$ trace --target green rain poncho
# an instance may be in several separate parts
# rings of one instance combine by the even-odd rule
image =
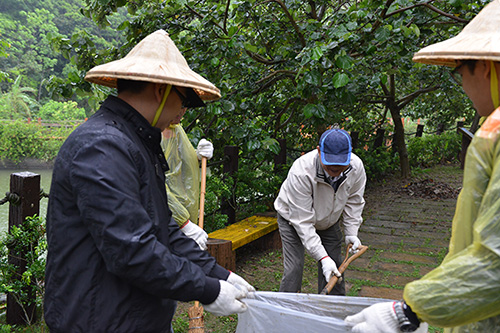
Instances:
[[[430,272],[421,279],[407,284],[404,291],[404,298],[421,320],[435,326],[448,328],[444,332],[500,332],[500,108],[497,108],[487,119],[475,135],[467,151],[464,175],[463,188],[459,196],[453,221],[449,252],[439,267]]]
[[[199,209],[200,182],[199,167],[196,152],[181,125],[174,125],[167,129],[168,138],[163,135],[161,145],[170,169],[165,175],[166,179],[166,186],[169,206],[173,213],[173,216],[178,225],[182,226],[188,219],[197,225]]]

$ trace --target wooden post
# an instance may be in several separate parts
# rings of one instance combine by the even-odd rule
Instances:
[[[239,148],[236,146],[225,146],[224,149],[225,158],[224,159],[223,170],[224,176],[228,175],[230,176],[236,173],[238,169],[238,158]],[[235,189],[233,186],[233,193],[230,198],[225,198],[222,202],[222,213],[228,216],[228,220],[227,224],[232,224],[236,222],[236,215],[235,211],[236,201],[234,194]],[[233,185],[236,186],[236,183]]]
[[[40,200],[40,175],[29,172],[11,173],[10,182],[10,193],[16,193],[21,198],[20,205],[9,204],[9,234],[12,227],[21,225],[28,217],[39,214]],[[35,312],[36,308],[35,300],[35,296],[31,291],[27,290],[30,305],[21,306],[16,300],[14,295],[10,293],[7,294],[7,299],[6,322],[10,325],[24,325],[35,322]],[[17,274],[20,278],[26,270],[25,252],[21,251],[23,253],[9,253],[8,263],[18,266]]]
[[[350,133],[352,144],[352,148],[355,149],[358,147],[359,136],[359,132],[357,131],[353,131]]]
[[[207,245],[207,250],[210,255],[215,258],[218,264],[227,269],[231,271],[236,271],[236,256],[235,251],[232,250],[232,242],[228,240],[219,239],[213,238],[208,238]]]
[[[461,169],[463,169],[465,164],[465,159],[467,150],[470,143],[472,141],[473,135],[470,131],[463,127],[461,127],[457,129],[462,135],[462,139],[461,146],[462,148],[460,153],[459,154],[459,158],[461,165]]]
[[[416,135],[414,136],[418,137],[422,137],[424,128],[424,125],[418,124],[417,126]]]
[[[436,135],[439,135],[443,133],[445,129],[445,124],[441,123],[439,124],[438,124],[436,133],[438,134]]]
[[[286,163],[286,139],[277,139],[277,142],[278,140],[280,146],[280,150],[279,154],[275,155],[274,158],[274,169],[276,170],[278,166],[287,164]]]
[[[380,128],[378,129],[377,129],[374,146],[374,148],[377,148],[382,146],[384,139],[385,130]]]

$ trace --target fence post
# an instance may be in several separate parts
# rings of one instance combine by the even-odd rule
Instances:
[[[445,125],[444,123],[440,123],[439,125],[438,123],[436,134],[439,135],[443,133],[445,129]]]
[[[359,132],[357,131],[353,131],[350,133],[352,144],[352,148],[355,149],[358,147],[359,136]]]
[[[422,137],[424,128],[424,125],[420,124],[417,125],[416,135],[414,136],[418,137]]]
[[[459,158],[461,165],[461,169],[464,169],[466,153],[469,145],[472,140],[473,136],[473,134],[468,130],[464,127],[458,127],[457,131],[462,134],[461,148],[461,152],[459,154]]]
[[[239,148],[236,146],[224,146],[224,153],[225,157],[223,167],[224,178],[226,175],[230,176],[236,173],[238,169],[238,156]],[[228,216],[228,220],[227,225],[232,224],[236,222],[236,215],[235,211],[236,203],[235,193],[236,181],[235,182],[232,191],[231,197],[223,199],[221,209],[222,213]]]
[[[39,215],[40,199],[40,175],[29,172],[11,173],[10,182],[10,193],[16,193],[21,199],[19,205],[9,204],[9,234],[12,227],[22,225],[28,216]],[[29,305],[24,304],[24,309],[16,300],[14,295],[10,293],[7,294],[7,299],[6,322],[10,325],[23,325],[34,322],[36,313],[35,294],[27,288],[26,292],[29,296]],[[26,262],[25,257],[28,249],[26,249],[26,253],[24,250],[19,253],[9,253],[8,262],[18,267],[17,276],[21,277],[26,270]]]
[[[382,146],[384,139],[385,130],[380,128],[378,130],[377,128],[376,135],[374,144],[374,148],[377,148]]]
[[[279,154],[275,155],[274,158],[274,167],[275,171],[280,165],[285,165],[286,163],[286,139],[277,139],[278,142],[280,146],[280,150]]]

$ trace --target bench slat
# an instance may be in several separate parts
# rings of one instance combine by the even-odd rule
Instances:
[[[230,225],[223,229],[217,230],[209,234],[209,238],[214,238],[228,240],[232,241],[232,251],[255,240],[279,228],[275,217],[257,216],[252,216],[236,223]]]

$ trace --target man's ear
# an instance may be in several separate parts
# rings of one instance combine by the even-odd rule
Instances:
[[[490,61],[480,60],[479,62],[479,66],[475,66],[478,67],[483,71],[483,77],[489,80],[490,79],[491,67],[491,63]]]
[[[321,157],[321,153],[320,148],[321,147],[317,146],[318,153]]]
[[[155,83],[154,84],[154,89],[155,97],[158,103],[161,103],[163,96],[163,95],[165,92],[166,86],[165,84]]]

